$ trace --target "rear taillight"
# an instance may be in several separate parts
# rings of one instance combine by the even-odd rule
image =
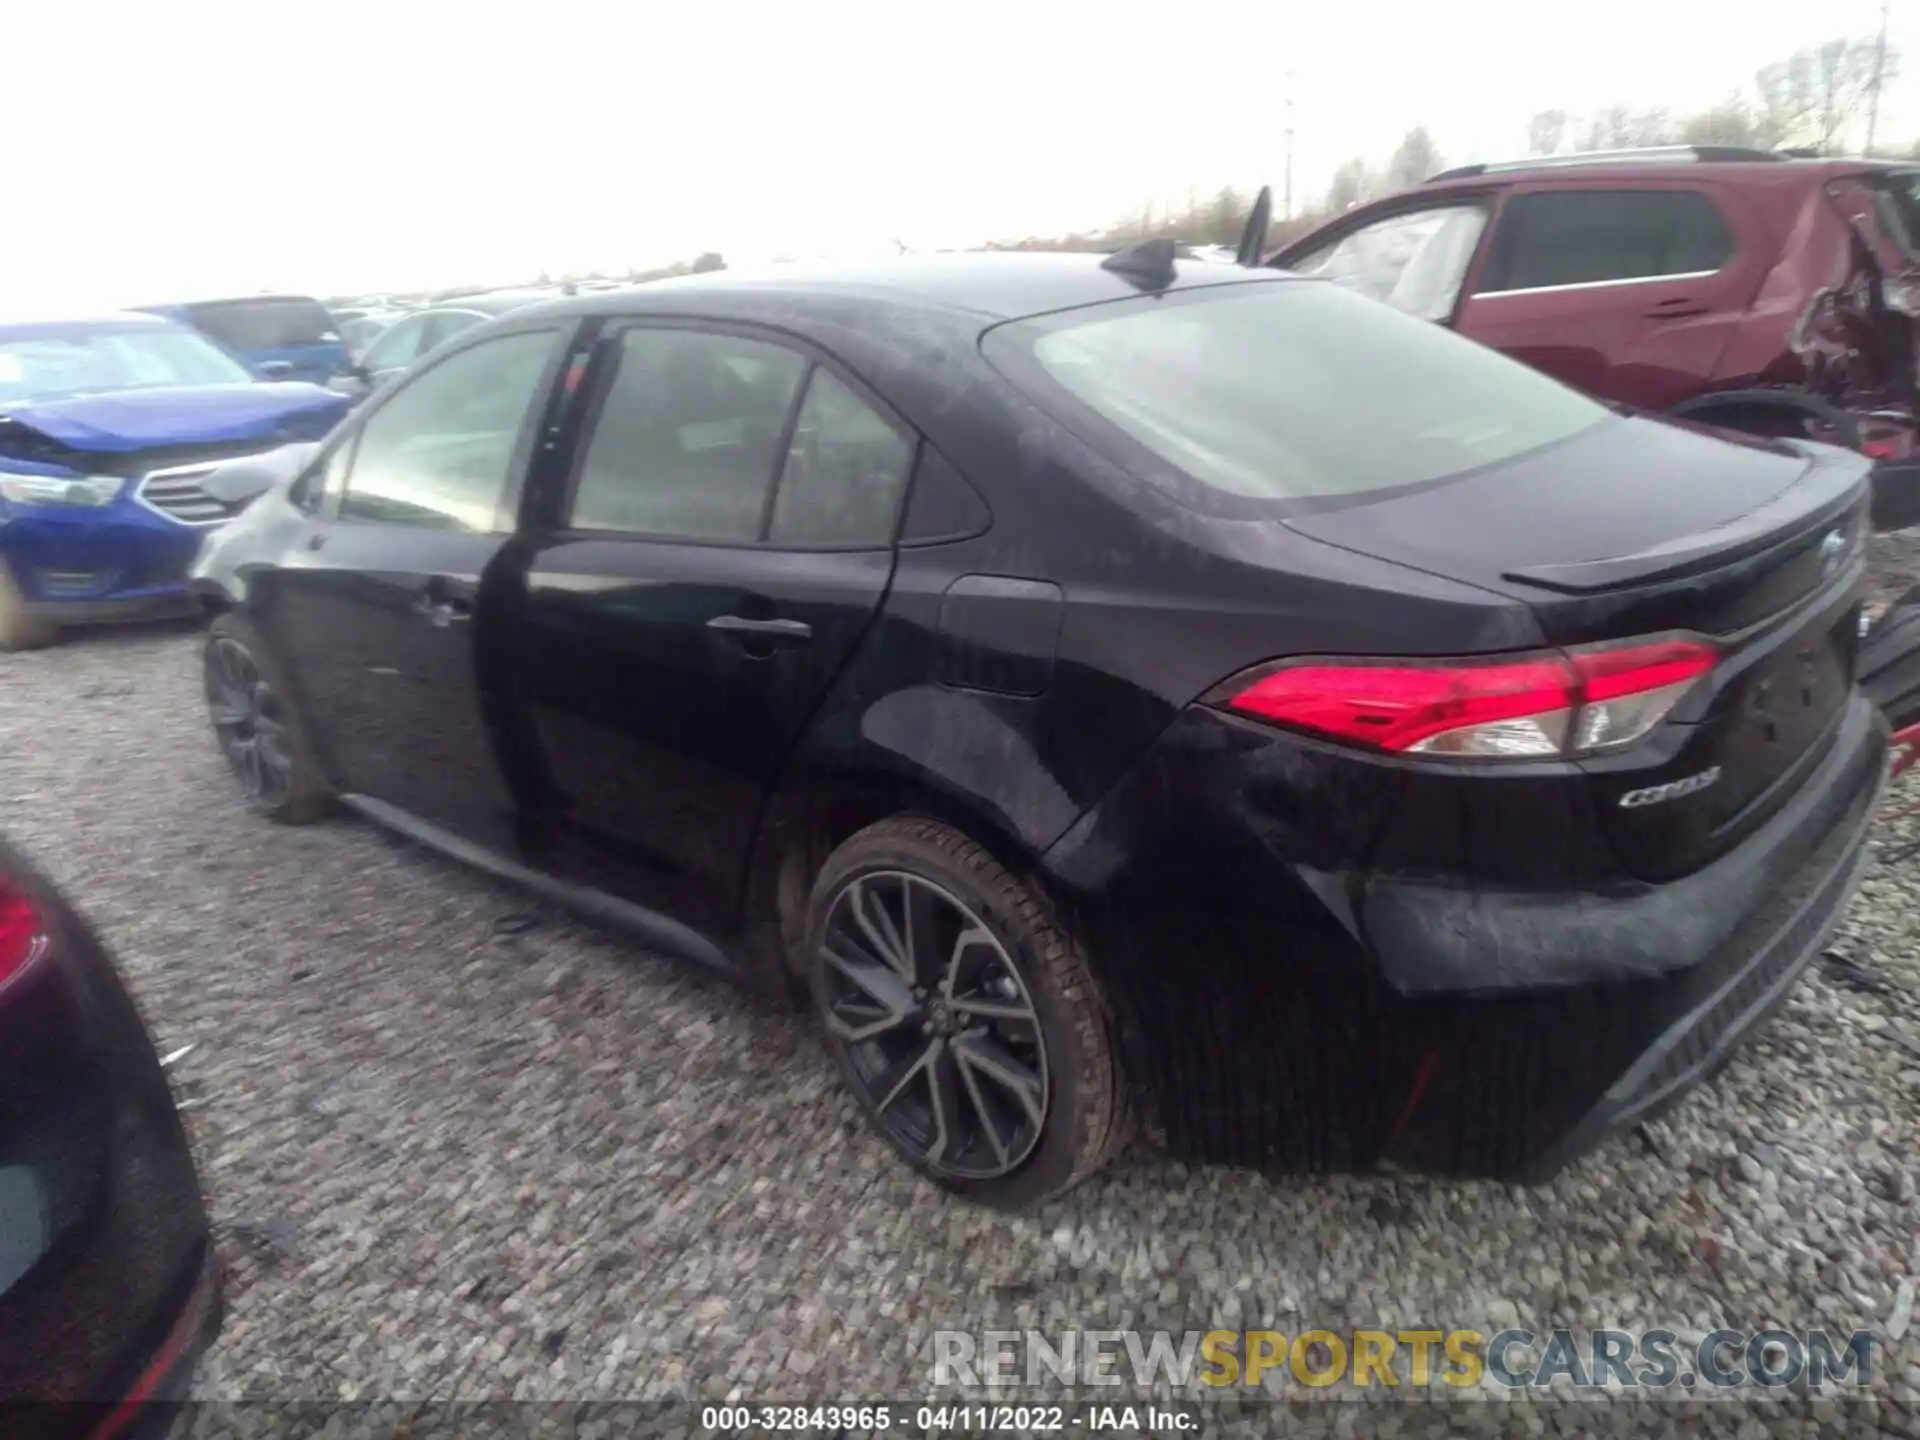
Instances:
[[[6,992],[32,968],[46,948],[45,919],[33,902],[0,877],[0,999],[4,999]]]
[[[1615,751],[1642,738],[1668,715],[1688,689],[1717,663],[1718,653],[1707,641],[1686,637],[1483,660],[1308,660],[1280,662],[1237,677],[1208,696],[1209,702],[1251,717],[1379,751],[1464,759],[1579,757]]]

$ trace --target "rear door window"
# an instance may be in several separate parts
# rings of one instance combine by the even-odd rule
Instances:
[[[1203,506],[1209,495],[1259,501],[1295,501],[1359,495],[1431,482],[1509,459],[1562,440],[1609,418],[1605,407],[1517,361],[1334,285],[1316,281],[1276,279],[1268,282],[1236,283],[1096,306],[999,326],[985,337],[986,355],[1068,424],[1123,465]]]
[[[916,448],[916,440],[889,420],[831,371],[816,365],[811,373],[779,479],[768,538],[771,544],[795,547],[885,547],[891,543]]]
[[[1504,206],[1478,293],[1488,293],[1714,273],[1728,262],[1735,250],[1734,236],[1709,194],[1689,189],[1575,189],[1514,194]]]
[[[759,541],[790,418],[808,368],[804,357],[781,346],[739,336],[682,329],[642,327],[622,334],[582,459],[571,504],[570,523],[574,528],[716,543],[749,543]]]

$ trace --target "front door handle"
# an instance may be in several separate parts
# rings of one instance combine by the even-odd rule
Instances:
[[[707,628],[738,637],[743,641],[780,645],[803,645],[811,642],[813,634],[810,624],[797,620],[773,618],[758,619],[734,615],[722,615],[708,619]]]
[[[414,610],[436,628],[445,628],[457,624],[465,624],[471,620],[471,608],[463,602],[448,600],[435,601],[422,597],[414,603]]]

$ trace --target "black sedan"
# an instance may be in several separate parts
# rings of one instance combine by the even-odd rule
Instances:
[[[1030,1203],[1098,1169],[1144,1107],[1181,1153],[1266,1167],[1396,1166],[1520,1176],[1547,1174],[1614,1126],[1664,1106],[1776,1006],[1835,924],[1855,880],[1885,761],[1885,728],[1854,686],[1866,462],[1810,443],[1745,443],[1611,411],[1495,353],[1320,281],[1175,259],[1152,247],[1133,254],[944,256],[838,273],[705,276],[530,308],[466,334],[388,389],[209,544],[195,581],[211,614],[204,668],[214,727],[255,809],[294,822],[341,803],[434,846],[620,920],[661,948],[808,992],[855,1095],[890,1144],[939,1183],[992,1203]]]
[[[86,924],[21,857],[0,843],[0,1434],[11,1440],[112,1440],[155,1432],[165,1403],[182,1398],[195,1363],[218,1329],[221,1311],[220,1277],[189,1146],[155,1050],[113,964]]]

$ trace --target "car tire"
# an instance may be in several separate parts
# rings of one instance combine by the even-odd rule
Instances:
[[[282,671],[257,631],[243,616],[229,612],[216,616],[207,629],[203,650],[203,679],[217,743],[240,784],[249,809],[283,824],[305,824],[323,817],[332,809],[332,795],[318,764]]]
[[[932,1181],[971,1200],[1001,1208],[1024,1208],[1067,1191],[1103,1167],[1123,1147],[1131,1131],[1130,1106],[1107,1006],[1087,958],[1046,897],[959,830],[928,817],[902,816],[870,825],[833,850],[812,888],[806,933],[814,1010],[830,1047],[870,1123],[907,1163]]]
[[[58,626],[30,613],[25,599],[4,561],[0,559],[0,652],[12,652],[39,648],[52,643],[58,634]]]
[[[1882,711],[1892,730],[1900,731],[1920,722],[1920,586],[1899,596],[1866,632],[1858,655],[1856,677],[1861,688]]]

